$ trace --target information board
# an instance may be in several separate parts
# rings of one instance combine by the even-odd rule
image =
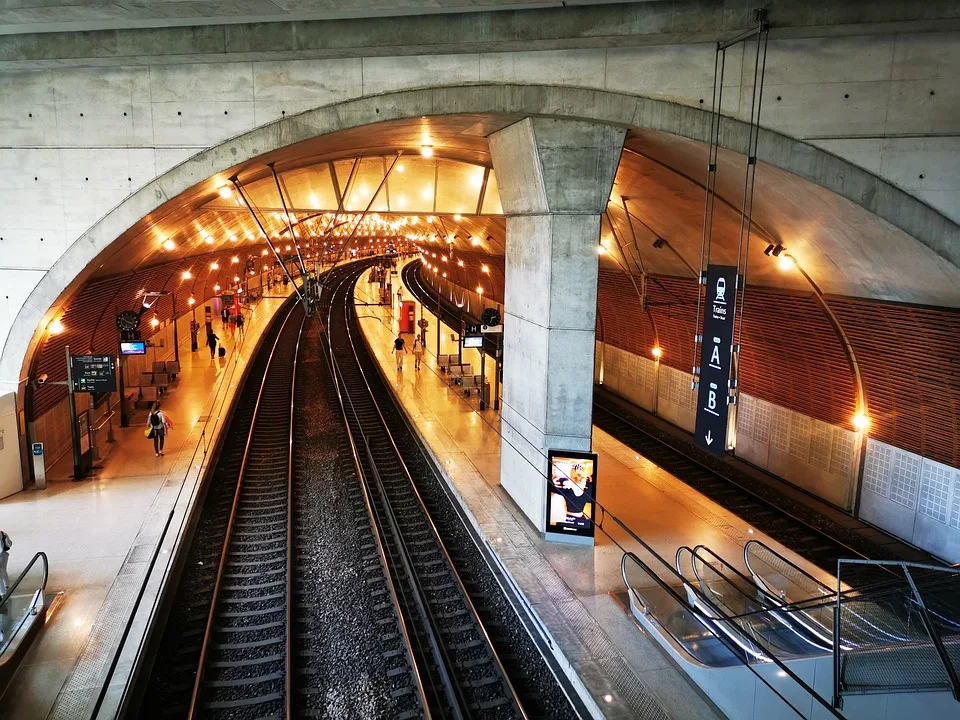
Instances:
[[[586,452],[550,450],[548,454],[548,469],[545,535],[546,539],[587,544],[592,544],[594,536],[595,499],[597,483],[597,454]]]
[[[724,456],[728,415],[729,382],[732,358],[733,326],[736,291],[737,270],[735,266],[711,265],[707,270],[700,366],[700,374],[695,434],[697,444],[718,456]]]
[[[71,360],[71,369],[74,392],[102,393],[115,392],[117,388],[116,373],[116,355],[72,355]]]

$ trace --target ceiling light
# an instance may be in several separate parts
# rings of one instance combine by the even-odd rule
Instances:
[[[218,284],[215,284],[214,286],[214,290],[215,292],[219,292],[221,288],[222,287]]]
[[[434,153],[432,146],[428,145],[421,145],[420,152],[423,157],[428,158],[432,157]]]
[[[596,250],[597,254],[602,256],[603,255],[607,252],[605,247],[602,244],[597,246]]]
[[[481,267],[481,271],[485,273],[489,273],[489,268],[486,264],[482,264]]]
[[[793,268],[796,263],[795,258],[789,254],[783,253],[778,258],[778,265],[781,271],[787,271]]]
[[[237,241],[237,237],[235,234],[231,234],[229,237],[229,238],[231,242],[235,242]]]
[[[156,328],[160,323],[159,319],[155,316],[151,318],[150,323],[152,327]]]
[[[853,424],[856,430],[861,431],[865,430],[869,427],[871,423],[870,418],[863,413],[859,412],[853,417]]]
[[[56,319],[48,325],[48,330],[50,335],[59,335],[64,331],[65,327],[60,319]]]
[[[476,289],[476,291],[477,293],[482,295],[483,291],[483,290],[482,286],[478,286]]]
[[[211,245],[215,242],[214,241],[213,237],[208,235],[205,239],[207,244]]]
[[[395,168],[395,170],[399,173],[400,173],[404,172],[405,168],[403,164],[397,164]]]
[[[168,239],[163,242],[163,248],[168,251],[172,251],[176,248],[176,244],[172,240]]]
[[[193,306],[195,303],[196,302],[194,297],[192,295],[188,300],[188,304],[189,306]]]
[[[261,253],[262,256],[266,256],[268,254],[268,250],[267,249],[263,249]]]
[[[651,352],[653,357],[657,359],[659,359],[662,355],[662,350],[663,349],[658,346],[654,346],[656,347],[653,347]]]
[[[464,261],[462,260],[458,260],[457,263],[459,267],[464,267]]]
[[[471,242],[472,246],[478,246],[482,243],[481,242],[479,238],[475,236],[471,237]]]
[[[186,270],[182,272],[181,276],[183,280],[188,280],[192,278],[192,274],[190,270]]]
[[[458,214],[455,214],[454,216],[454,220],[458,222],[462,220],[462,215]]]
[[[219,189],[219,195],[224,198],[228,198],[232,197],[233,193],[233,189],[228,186],[224,186]]]
[[[212,264],[211,262],[211,270],[219,270],[219,265],[215,260]]]
[[[231,259],[231,263],[235,264],[239,262],[239,260],[238,256],[233,256]]]
[[[239,282],[240,280],[239,276],[234,276],[234,282]]]

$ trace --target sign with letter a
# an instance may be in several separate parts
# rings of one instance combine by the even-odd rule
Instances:
[[[728,415],[729,381],[732,359],[733,323],[736,295],[737,267],[710,265],[707,270],[700,368],[700,376],[695,434],[697,444],[719,456],[724,456]]]

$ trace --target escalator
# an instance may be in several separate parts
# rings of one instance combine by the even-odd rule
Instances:
[[[679,548],[672,566],[637,539],[646,552],[624,554],[621,565],[631,611],[638,621],[731,718],[798,717],[877,718],[878,694],[893,698],[883,706],[900,708],[890,717],[931,716],[941,707],[945,718],[959,716],[955,667],[960,666],[960,628],[954,603],[960,591],[960,575],[956,568],[859,560],[840,561],[840,573],[857,578],[856,584],[835,579],[832,587],[760,541],[751,541],[744,549],[742,562],[732,562],[704,546]]]

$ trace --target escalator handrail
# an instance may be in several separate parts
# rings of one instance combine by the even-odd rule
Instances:
[[[758,539],[752,539],[745,544],[744,549],[744,562],[751,574],[761,582],[766,585],[762,575],[755,571],[752,566],[750,560],[750,548],[753,546],[760,547],[772,554],[786,565],[811,581],[829,596],[834,596],[837,590],[827,585],[793,562]]]
[[[695,547],[691,552],[691,565],[699,580],[704,583],[696,564],[698,560],[732,587],[750,602],[758,605],[759,609],[747,613],[726,616],[731,620],[745,619],[750,616],[756,616],[768,614],[806,642],[824,652],[832,652],[832,638],[828,638],[821,634],[825,628],[810,628],[807,622],[821,625],[816,619],[807,616],[805,610],[786,607],[784,602],[758,585],[710,548],[702,544]],[[752,597],[733,581],[721,570],[715,567],[699,555],[701,551],[707,553],[731,570],[740,579],[758,592],[758,597]],[[799,632],[795,625],[803,630]],[[777,648],[788,652],[785,648]],[[763,641],[767,643],[774,645],[769,641]]]
[[[800,717],[805,716],[760,673],[744,657],[741,650],[730,646],[732,641],[721,633],[715,633],[712,628],[714,620],[703,615],[701,611],[693,606],[662,579],[633,552],[628,551],[623,554],[621,561],[621,572],[624,583],[630,592],[635,593],[642,601],[643,597],[627,579],[627,558],[631,560],[650,578],[678,603],[683,608],[709,629],[720,642],[751,672]],[[801,678],[776,657],[767,658],[805,691],[828,713],[839,720],[846,720],[844,716]],[[660,559],[666,567],[671,567],[654,552],[654,557]],[[741,633],[738,625],[734,624],[737,634]],[[700,595],[697,590],[693,588],[694,593]],[[745,638],[744,639],[752,644],[752,640]],[[650,607],[644,602],[645,607]]]
[[[38,561],[42,561],[42,579],[39,587],[34,593],[34,605],[36,601],[37,592],[39,593],[41,601],[47,584],[49,573],[49,563],[46,553],[41,551],[36,553],[9,588],[7,592],[0,600],[0,612],[8,602],[26,576]],[[22,627],[30,613],[25,613],[16,628],[8,635],[0,649],[0,658],[4,654]]]

